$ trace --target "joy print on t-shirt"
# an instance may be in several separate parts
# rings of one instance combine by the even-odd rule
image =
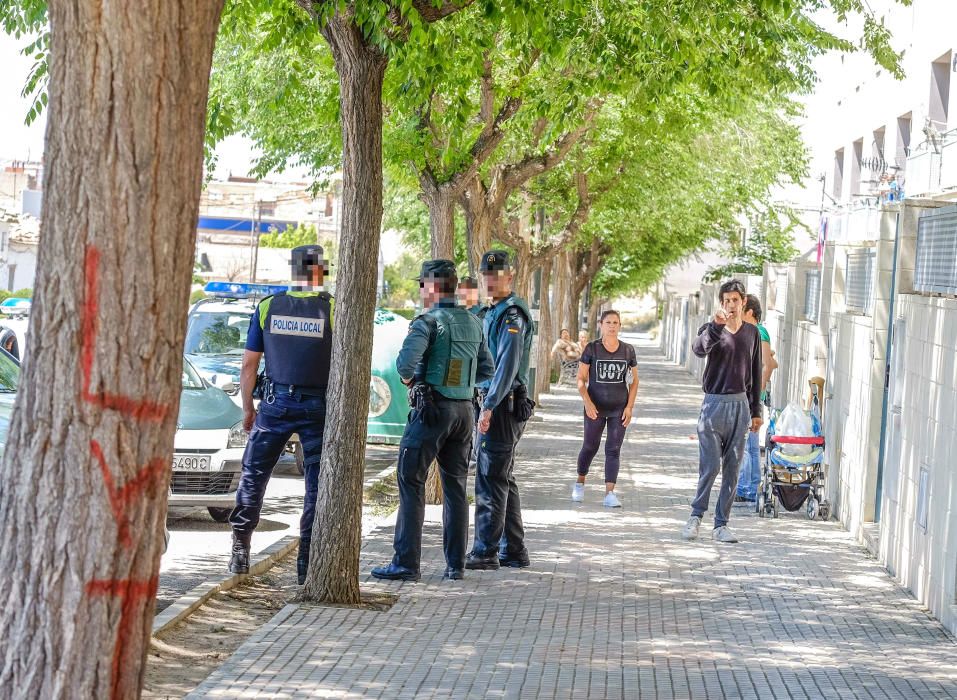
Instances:
[[[620,383],[624,381],[625,372],[627,371],[627,361],[614,359],[596,359],[596,381],[599,383]]]

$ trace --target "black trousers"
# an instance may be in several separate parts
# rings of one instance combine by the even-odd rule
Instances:
[[[476,556],[507,555],[518,555],[525,551],[523,525],[519,492],[514,476],[514,452],[525,428],[525,423],[517,420],[509,407],[510,401],[506,400],[493,410],[489,431],[484,435],[479,435],[478,459],[475,484],[475,538],[472,550]]]
[[[418,411],[411,412],[401,443],[397,471],[400,501],[394,538],[394,563],[415,571],[419,570],[421,555],[421,545],[425,501],[425,485],[430,464],[437,460],[444,494],[443,515],[443,547],[447,566],[460,569],[464,567],[468,530],[468,507],[467,491],[468,459],[471,448],[474,423],[473,402],[469,400],[456,400],[446,399],[435,393],[435,399],[438,409],[431,425],[426,425]]]

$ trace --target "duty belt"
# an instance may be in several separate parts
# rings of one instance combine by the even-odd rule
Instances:
[[[325,396],[327,392],[326,387],[320,387],[293,385],[289,385],[277,383],[272,383],[272,394],[284,393],[292,395],[297,393],[306,396]]]

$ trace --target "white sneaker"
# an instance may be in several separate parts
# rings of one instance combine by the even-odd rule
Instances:
[[[727,526],[721,526],[714,529],[712,533],[712,540],[723,543],[737,543],[738,539],[733,534]]]
[[[572,492],[571,500],[575,502],[582,502],[584,498],[584,484],[579,483],[575,483],[573,487]]]
[[[682,537],[686,540],[693,540],[698,538],[701,521],[701,517],[697,516],[691,516],[688,521],[682,533]]]
[[[609,491],[611,492],[607,492],[603,502],[604,507],[613,508],[621,508],[621,502],[613,491]]]

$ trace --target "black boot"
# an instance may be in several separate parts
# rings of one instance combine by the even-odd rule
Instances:
[[[298,585],[304,585],[308,569],[310,553],[311,539],[300,539],[297,560],[297,569]]]
[[[237,535],[234,531],[232,538],[231,558],[229,564],[229,572],[235,574],[247,574],[249,570],[250,542],[250,538]]]

